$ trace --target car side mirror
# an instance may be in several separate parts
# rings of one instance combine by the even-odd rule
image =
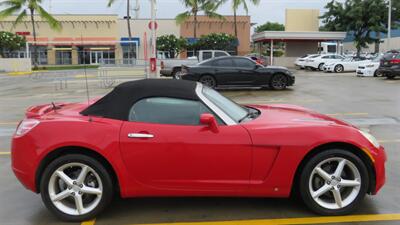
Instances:
[[[216,119],[213,115],[208,113],[205,113],[200,115],[200,123],[207,126],[211,131],[217,133],[219,131],[218,126],[217,120]]]
[[[257,64],[255,65],[255,69],[258,69],[262,67],[261,65]]]

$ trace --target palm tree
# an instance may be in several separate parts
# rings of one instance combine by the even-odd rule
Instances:
[[[243,7],[246,12],[247,15],[248,13],[248,6],[247,1],[250,1],[252,4],[257,5],[260,3],[260,0],[231,0],[232,2],[232,8],[234,16],[234,34],[237,39],[238,39],[238,35],[237,20],[237,11],[242,4],[243,6]],[[222,2],[226,2],[228,0],[221,0]]]
[[[130,0],[126,0],[127,2],[127,9],[126,7],[127,16],[126,14],[127,26],[129,42],[128,47],[129,45],[129,58],[131,55],[131,53],[133,49],[131,45],[132,37],[131,27],[130,20]],[[116,1],[114,0],[109,0],[108,5],[108,7],[112,7],[110,6]]]
[[[197,25],[198,21],[197,18],[198,14],[202,12],[207,16],[214,18],[224,19],[224,17],[220,15],[215,12],[222,3],[224,1],[210,0],[181,0],[182,2],[188,10],[184,12],[177,15],[175,19],[178,24],[182,24],[183,23],[191,16],[193,16],[194,22],[194,38],[197,38]]]
[[[52,29],[59,30],[61,29],[61,24],[41,6],[42,0],[5,0],[0,2],[0,6],[4,6],[7,7],[0,12],[0,20],[10,16],[18,12],[18,16],[14,22],[14,27],[19,23],[23,22],[23,20],[27,17],[29,12],[32,28],[32,34],[34,39],[33,48],[34,57],[33,58],[34,67],[37,67],[38,57],[36,43],[37,42],[35,20],[35,13],[36,13],[49,24]]]

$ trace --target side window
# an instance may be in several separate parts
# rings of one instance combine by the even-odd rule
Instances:
[[[329,56],[323,56],[322,59],[329,59],[331,57]]]
[[[199,125],[200,115],[204,113],[209,113],[213,114],[202,102],[189,100],[172,98],[162,97],[154,97],[140,100],[134,104],[129,113],[129,121],[152,123],[164,124],[187,125]]]
[[[206,60],[212,58],[212,52],[206,51],[204,52],[203,53],[203,60]]]
[[[220,60],[216,60],[214,63],[214,66],[219,67],[233,67],[233,63],[231,59],[218,59]]]
[[[247,59],[243,59],[239,58],[241,59],[234,59],[234,64],[235,62],[236,67],[247,68],[254,68],[256,64],[252,61]]]
[[[227,56],[227,54],[223,52],[215,52],[215,58],[220,57]]]

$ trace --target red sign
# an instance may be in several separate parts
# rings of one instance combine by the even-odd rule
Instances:
[[[156,22],[154,22],[150,21],[148,25],[149,29],[152,30],[153,28],[153,22],[155,25],[155,29],[156,31],[158,27],[158,23]]]
[[[26,36],[30,35],[30,32],[26,31],[22,32],[16,32],[17,35]]]
[[[151,72],[155,72],[157,69],[156,62],[156,58],[150,58],[150,70]]]

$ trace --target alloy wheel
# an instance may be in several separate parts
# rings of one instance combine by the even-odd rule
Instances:
[[[335,68],[335,72],[340,73],[344,71],[344,69],[342,65],[337,65]]]
[[[287,78],[284,76],[280,74],[278,75],[273,76],[271,83],[272,88],[277,90],[281,90],[286,88],[287,84]]]
[[[98,173],[89,166],[82,163],[69,163],[63,165],[54,171],[50,178],[48,185],[48,192],[51,201],[56,208],[65,214],[77,216],[86,214],[90,212],[98,206],[101,200],[103,193],[103,184]]]
[[[216,82],[214,78],[210,76],[205,76],[201,77],[199,81],[203,84],[208,86],[212,88],[216,87]]]
[[[361,184],[362,181],[360,173],[358,169],[351,161],[341,157],[333,157],[325,160],[318,164],[312,171],[309,181],[309,191],[312,198],[318,205],[326,209],[334,210],[343,208],[349,205],[355,201],[360,192]]]

